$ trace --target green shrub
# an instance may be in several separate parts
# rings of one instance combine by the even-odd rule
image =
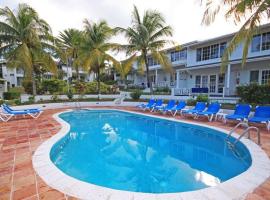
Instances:
[[[270,84],[266,85],[250,84],[251,85],[239,86],[237,88],[237,94],[240,98],[240,101],[245,103],[258,104],[270,104]]]
[[[187,105],[190,106],[195,106],[197,101],[195,99],[191,98],[187,100]]]
[[[201,94],[197,96],[196,101],[197,102],[208,102],[209,100],[208,95],[205,95]]]
[[[19,99],[15,99],[14,102],[16,105],[21,105],[21,100]]]
[[[66,94],[69,100],[73,99],[73,94],[71,90],[66,93]]]
[[[28,103],[31,104],[35,102],[35,97],[33,96],[29,96],[28,99]]]
[[[25,93],[29,94],[33,94],[33,85],[31,80],[23,80],[22,84],[24,89]],[[36,82],[37,94],[44,94],[44,91],[42,89],[41,83],[38,81]]]
[[[156,88],[155,92],[168,93],[172,92],[170,91],[172,90],[168,87],[158,87],[160,88]]]
[[[18,92],[5,92],[3,93],[3,97],[6,101],[7,100],[19,99],[20,97],[20,93]]]
[[[85,94],[85,93],[87,90],[87,86],[85,82],[81,82],[77,81],[75,84],[74,88],[75,88],[76,93],[81,94],[79,95]]]
[[[25,93],[25,91],[23,87],[12,87],[14,88],[10,88],[9,91],[10,92],[16,92],[21,94]]]
[[[133,100],[139,100],[141,95],[142,95],[142,92],[140,90],[136,90],[132,92],[131,91],[130,95]]]
[[[86,84],[86,93],[89,94],[98,94],[98,84],[95,80],[94,82],[90,82]],[[109,94],[110,92],[110,86],[105,84],[106,83],[100,82],[100,93],[103,94]]]
[[[42,90],[45,92],[49,92],[51,94],[57,93],[61,93],[63,92],[63,88],[66,86],[66,82],[62,80],[56,79],[51,79],[49,80],[43,80],[42,83]]]

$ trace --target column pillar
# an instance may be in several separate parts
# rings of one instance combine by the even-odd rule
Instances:
[[[156,68],[155,73],[155,84],[157,88],[158,82],[158,70]]]
[[[180,87],[180,73],[178,69],[176,72],[176,88],[179,89]]]
[[[231,64],[228,64],[227,69],[227,81],[226,88],[227,92],[226,92],[228,96],[229,94],[230,83],[231,69]]]

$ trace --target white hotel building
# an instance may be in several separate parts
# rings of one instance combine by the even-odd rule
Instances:
[[[236,96],[236,86],[249,84],[253,82],[260,84],[267,84],[270,80],[270,24],[267,24],[260,27],[260,34],[255,35],[250,46],[246,63],[244,67],[241,66],[243,45],[239,45],[232,54],[230,58],[230,61],[225,73],[221,73],[220,67],[221,63],[221,57],[224,50],[234,35],[235,34],[230,34],[202,41],[195,41],[182,45],[183,48],[180,51],[173,48],[167,50],[167,54],[171,61],[173,66],[173,74],[167,73],[162,69],[160,65],[149,56],[148,60],[150,67],[150,76],[154,87],[170,87],[175,95],[189,95],[193,92],[203,91],[212,96]],[[129,76],[129,80],[133,80],[135,85],[146,85],[146,75],[139,75],[137,72]],[[134,67],[136,68],[136,63]]]

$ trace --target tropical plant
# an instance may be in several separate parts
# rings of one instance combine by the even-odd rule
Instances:
[[[79,55],[78,55],[82,39],[82,33],[80,30],[76,29],[67,29],[62,32],[60,32],[58,39],[58,45],[59,49],[61,52],[60,54],[62,59],[63,59],[67,66],[70,66],[75,69],[76,73],[76,79],[79,80],[80,80],[79,69]]]
[[[134,91],[130,93],[130,95],[133,100],[139,100],[141,95],[142,95],[142,94],[141,90],[137,89],[138,90],[134,90]]]
[[[7,7],[3,8],[0,8],[0,44],[3,44],[0,48],[0,55],[4,55],[7,61],[7,65],[10,67],[19,67],[23,68],[28,79],[31,79],[33,84],[32,85],[33,95],[36,95],[37,91],[36,84],[36,76],[39,72],[44,71],[50,71],[55,73],[57,71],[57,67],[54,61],[51,56],[52,52],[54,49],[53,42],[53,38],[51,35],[51,31],[50,27],[43,19],[39,18],[38,13],[32,8],[26,4],[19,4],[18,9],[14,12]]]
[[[114,49],[119,45],[114,43],[110,43],[109,41],[115,33],[114,29],[108,26],[107,22],[103,20],[97,23],[91,23],[85,19],[84,22],[84,35],[82,44],[80,50],[80,59],[83,67],[88,71],[92,71],[97,74],[98,89],[98,94],[100,94],[100,76],[101,70],[107,66],[109,62],[113,62],[115,65],[119,62],[111,56],[107,51]]]
[[[225,10],[225,18],[227,19],[232,18],[236,24],[244,23],[240,29],[234,36],[227,47],[223,55],[222,60],[222,69],[224,70],[228,64],[230,56],[237,46],[241,43],[243,43],[242,67],[245,64],[247,57],[249,46],[252,41],[254,35],[259,32],[259,26],[263,18],[266,17],[268,20],[270,17],[270,0],[200,0],[206,2],[206,7],[203,18],[203,24],[209,25],[215,20],[216,16],[221,10]]]
[[[123,81],[126,86],[126,80],[127,76],[130,72],[132,69],[133,65],[137,58],[135,54],[130,57],[122,61],[115,65],[115,68],[116,70],[120,75],[121,80]]]
[[[126,51],[127,55],[140,54],[137,58],[137,62],[139,67],[142,71],[146,70],[147,81],[147,85],[153,93],[152,85],[150,81],[149,68],[148,57],[150,53],[153,59],[159,62],[162,67],[166,70],[171,70],[171,64],[165,52],[161,51],[170,41],[166,38],[172,36],[172,30],[171,26],[166,25],[165,19],[161,13],[155,10],[147,10],[144,14],[142,18],[141,17],[138,10],[135,5],[132,14],[132,24],[129,28],[124,28],[118,27],[117,30],[125,35],[128,41],[128,45],[122,45],[121,49]]]

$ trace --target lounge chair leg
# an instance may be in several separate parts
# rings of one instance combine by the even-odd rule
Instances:
[[[213,116],[213,113],[209,119],[210,122],[212,122],[214,114]]]

